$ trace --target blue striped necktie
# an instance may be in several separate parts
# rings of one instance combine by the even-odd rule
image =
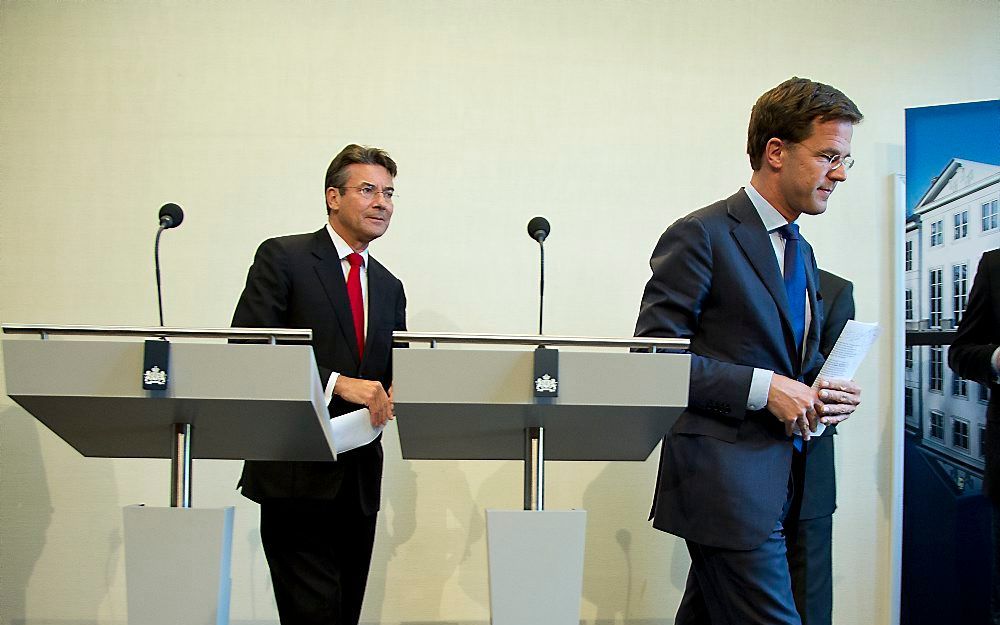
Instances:
[[[785,241],[784,260],[784,284],[789,305],[791,323],[795,340],[796,369],[800,365],[805,327],[806,281],[805,266],[799,248],[799,227],[793,223],[789,223],[777,229]]]
[[[796,348],[793,353],[794,370],[798,370],[801,366],[805,319],[806,278],[805,267],[799,248],[799,227],[794,222],[781,227],[777,230],[785,241],[783,278],[788,301],[791,322]],[[793,444],[796,450],[801,451],[804,445],[801,437],[793,436]]]

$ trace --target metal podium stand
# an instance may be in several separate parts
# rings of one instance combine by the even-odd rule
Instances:
[[[311,346],[276,342],[310,342],[311,330],[225,328],[221,329],[4,325],[3,351],[7,393],[11,398],[84,456],[115,458],[172,458],[170,508],[131,506],[124,508],[128,614],[130,624],[228,624],[233,509],[191,508],[192,458],[333,461],[336,457],[325,400]],[[170,380],[166,390],[142,390],[144,344],[140,338],[181,339],[170,343]],[[50,340],[59,335],[71,335],[84,340]],[[16,334],[41,336],[41,340],[31,337],[7,338]],[[232,345],[225,340],[254,341]]]
[[[586,511],[552,511],[544,509],[544,464],[546,460],[645,460],[674,423],[687,403],[690,369],[687,340],[395,332],[394,341],[436,345],[450,343],[480,346],[530,346],[534,351],[502,349],[394,349],[394,399],[402,456],[408,459],[467,459],[524,460],[524,511],[487,510],[492,625],[579,625]],[[579,348],[618,348],[622,351],[559,351],[558,359],[557,397],[535,397],[536,348],[551,349],[565,346]],[[667,353],[640,353],[625,351],[631,348]]]

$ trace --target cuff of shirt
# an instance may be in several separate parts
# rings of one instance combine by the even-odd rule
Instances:
[[[340,374],[336,372],[332,372],[327,382],[324,394],[325,395],[326,405],[329,406],[332,401],[334,388],[338,379]]]
[[[773,374],[772,370],[754,368],[750,388],[747,401],[747,409],[753,411],[760,410],[766,407],[768,394]]]

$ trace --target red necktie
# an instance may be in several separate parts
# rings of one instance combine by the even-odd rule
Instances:
[[[361,255],[357,253],[351,253],[346,258],[350,265],[347,283],[347,290],[353,318],[358,349],[359,358],[363,357],[365,329],[363,296],[362,292],[360,275],[363,262]]]

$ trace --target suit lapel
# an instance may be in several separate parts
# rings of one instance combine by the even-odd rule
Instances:
[[[353,318],[348,297],[341,261],[327,231],[323,228],[315,234],[313,252],[318,261],[314,268],[321,284],[334,312],[334,316],[346,343],[349,347],[357,365],[360,361],[355,336]]]
[[[729,213],[738,223],[732,230],[732,234],[777,305],[779,311],[786,340],[790,344],[794,342],[788,300],[780,270],[770,238],[756,210],[743,190],[727,200]]]
[[[365,354],[369,353],[372,347],[373,337],[377,334],[377,330],[386,326],[378,322],[376,316],[390,310],[388,303],[388,295],[389,275],[387,270],[369,254],[367,271],[368,287],[368,310],[367,329],[365,339]]]
[[[807,294],[811,315],[810,327],[806,338],[802,363],[810,363],[815,356],[820,344],[823,320],[819,315],[818,293],[819,287],[816,281],[816,268],[814,254],[811,247],[804,238],[800,238],[800,244],[804,244],[801,250],[803,254],[803,259],[807,264],[806,276],[807,280]]]

